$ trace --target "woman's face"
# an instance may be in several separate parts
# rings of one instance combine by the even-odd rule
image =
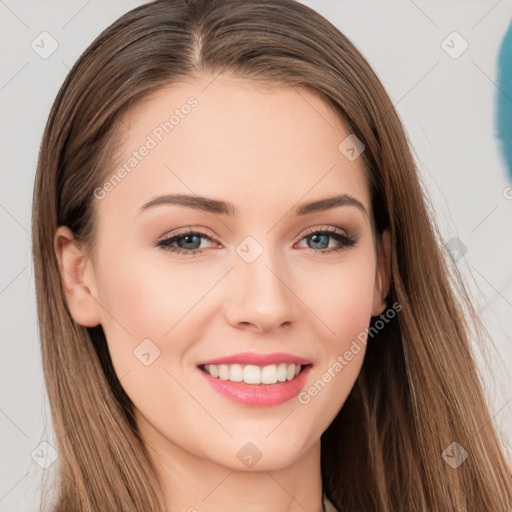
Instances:
[[[328,105],[305,90],[263,88],[223,76],[179,84],[156,92],[121,119],[125,137],[119,161],[95,196],[98,226],[96,251],[85,267],[83,284],[90,291],[88,306],[78,307],[68,295],[72,315],[82,325],[102,325],[116,373],[135,407],[137,422],[146,442],[160,453],[186,453],[230,468],[266,470],[288,466],[312,448],[341,408],[357,378],[365,353],[362,334],[373,316],[383,312],[371,220],[370,197],[361,159],[350,148],[349,132]],[[314,207],[306,206],[335,196],[343,199]],[[225,364],[211,364],[207,375],[204,363],[226,359]]]

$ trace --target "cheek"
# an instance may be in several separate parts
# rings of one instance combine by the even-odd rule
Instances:
[[[195,316],[195,309],[208,292],[223,275],[223,269],[216,269],[195,264],[171,265],[165,257],[151,258],[144,251],[130,253],[126,251],[122,259],[108,265],[108,258],[103,259],[98,271],[98,291],[101,304],[102,325],[109,343],[112,359],[123,360],[128,364],[133,356],[133,350],[145,339],[151,339],[161,351],[175,356],[186,349],[187,335],[193,335],[194,325],[198,328],[200,322],[190,322]],[[153,252],[159,249],[148,249]]]
[[[322,330],[324,339],[329,350],[335,349],[340,350],[369,325],[371,316],[375,279],[375,268],[371,254],[358,253],[351,256],[350,260],[335,267],[325,268],[314,274],[309,274],[315,278],[304,280],[304,294],[302,298],[323,326]]]
[[[319,339],[322,348],[319,363],[312,373],[304,389],[297,397],[304,414],[312,415],[317,419],[311,424],[312,431],[311,435],[320,435],[327,428],[343,405],[354,385],[362,367],[366,347],[364,335],[370,323],[375,278],[375,274],[372,257],[363,257],[352,260],[350,265],[340,266],[339,272],[330,272],[330,280],[323,279],[323,293],[314,292],[310,289],[310,297],[316,297],[315,309],[321,319],[323,335]]]

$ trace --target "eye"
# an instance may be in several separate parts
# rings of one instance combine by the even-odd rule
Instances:
[[[328,254],[339,251],[345,248],[354,246],[356,244],[357,240],[355,236],[348,234],[338,228],[329,227],[319,230],[313,230],[306,233],[301,240],[311,241],[310,242],[313,246],[312,251],[321,254]],[[329,239],[331,238],[335,239],[338,243],[338,245],[328,250],[321,250],[329,248]]]
[[[204,233],[197,231],[187,231],[161,240],[155,245],[173,253],[176,253],[188,256],[189,257],[198,256],[204,251],[200,248],[202,239],[213,242],[212,238]]]
[[[305,240],[313,244],[313,248],[306,248],[315,253],[327,254],[339,251],[345,248],[354,246],[357,241],[356,237],[345,232],[337,228],[328,227],[320,230],[312,230],[302,237],[300,241]],[[212,238],[205,233],[198,231],[185,231],[159,241],[156,246],[164,249],[168,251],[190,257],[199,256],[204,251],[201,247],[201,241],[206,240],[209,242],[215,243]],[[329,249],[329,239],[335,239],[339,245]]]

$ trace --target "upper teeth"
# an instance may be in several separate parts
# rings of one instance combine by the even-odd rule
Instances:
[[[232,364],[208,365],[204,366],[205,371],[214,377],[235,382],[244,382],[248,384],[273,384],[279,381],[283,382],[287,380],[291,380],[300,373],[301,365],[281,363],[282,364],[264,366]]]

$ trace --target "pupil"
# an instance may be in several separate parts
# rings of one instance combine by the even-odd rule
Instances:
[[[193,238],[196,239],[196,243],[199,239],[199,244],[200,246],[200,241],[198,236],[196,235],[187,235],[181,238],[186,241],[185,242],[185,244],[190,243],[194,244],[194,242],[187,242],[186,240],[189,240]],[[190,249],[194,249],[198,247],[184,247]],[[183,248],[183,244],[181,243],[178,244],[178,245]]]
[[[327,246],[328,244],[328,236],[324,234],[320,235],[316,234],[311,236],[311,242],[312,240],[313,244],[321,243],[322,242],[318,242],[319,237],[324,239],[324,243],[327,239]],[[326,248],[324,247],[313,247],[316,248]]]

